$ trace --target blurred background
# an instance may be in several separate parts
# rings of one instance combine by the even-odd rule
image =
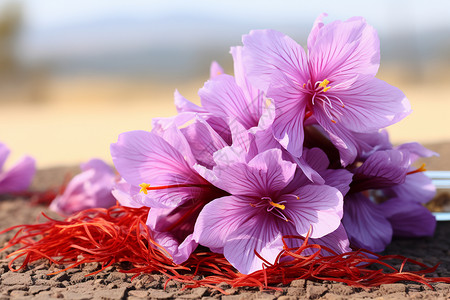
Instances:
[[[109,144],[116,141],[121,132],[139,129],[150,129],[152,117],[167,117],[175,114],[173,103],[173,93],[176,88],[187,98],[198,103],[197,91],[209,75],[209,65],[214,59],[232,74],[232,61],[228,47],[241,44],[241,36],[253,29],[272,28],[283,32],[305,46],[308,34],[316,17],[323,12],[330,14],[325,22],[352,17],[356,15],[365,17],[369,23],[377,29],[381,42],[382,61],[378,77],[403,90],[410,100],[414,111],[407,119],[389,129],[394,143],[417,141],[428,144],[450,141],[448,121],[450,109],[449,93],[450,69],[450,1],[403,0],[397,1],[381,0],[359,1],[355,0],[311,2],[294,0],[274,1],[253,1],[231,0],[226,1],[196,0],[153,1],[79,0],[54,1],[48,0],[0,0],[0,140],[11,147],[13,160],[24,154],[35,156],[40,168],[64,165],[74,165],[96,156],[110,162]]]

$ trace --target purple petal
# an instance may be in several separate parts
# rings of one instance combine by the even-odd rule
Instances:
[[[311,168],[317,171],[318,175],[322,180],[325,184],[337,188],[345,196],[349,189],[349,184],[351,183],[353,175],[352,173],[345,169],[328,169],[329,165],[329,161],[327,156],[324,151],[318,148],[314,148],[310,149],[306,149],[304,153],[305,160],[307,164],[311,166]],[[319,182],[315,181],[315,182],[320,184]]]
[[[251,169],[252,174],[256,180],[256,185],[261,190],[266,190],[265,194],[268,195],[275,191],[281,191],[292,179],[296,170],[296,165],[290,162],[282,160],[282,151],[278,149],[271,149],[257,155],[247,164]]]
[[[310,244],[318,244],[329,248],[337,254],[347,253],[351,251],[350,245],[347,234],[343,225],[341,224],[336,230],[320,238],[316,239],[310,239]],[[323,248],[321,254],[327,256],[334,254],[324,249]],[[303,252],[302,255],[310,253],[311,254],[315,252],[315,250],[309,250],[309,252]]]
[[[115,175],[113,168],[106,163],[102,160],[101,159],[93,158],[86,162],[81,164],[80,167],[81,170],[84,171],[91,169],[93,169],[96,171],[97,175],[106,175],[115,176],[114,173]]]
[[[314,114],[318,122],[322,126],[328,131],[332,130],[332,127],[341,126],[355,132],[366,132],[375,131],[393,124],[401,120],[411,112],[411,108],[408,100],[403,93],[398,89],[377,78],[362,78],[355,82],[352,86],[346,89],[333,91],[332,87],[325,95],[332,100],[334,96],[342,101],[343,105],[335,101],[332,108],[324,105],[314,105]],[[335,122],[334,124],[324,110],[324,107],[329,110]]]
[[[249,274],[255,271],[262,269],[263,261],[255,255],[255,251],[270,263],[274,263],[278,255],[283,249],[282,236],[288,234],[294,231],[292,227],[288,231],[288,224],[279,224],[285,221],[270,220],[264,221],[257,218],[253,218],[237,229],[229,238],[224,247],[224,256],[241,274]]]
[[[335,125],[328,128],[325,128],[333,145],[338,149],[341,163],[344,167],[354,162],[357,156],[358,152],[358,142],[352,132],[348,130],[342,126],[338,126],[338,124],[332,124]],[[331,123],[329,119],[328,122]]]
[[[224,147],[228,146],[225,142],[211,127],[207,122],[199,118],[197,118],[194,122],[186,127],[181,129],[181,131],[186,138],[189,147],[198,163],[207,167],[212,168],[215,164],[213,158],[213,154]]]
[[[311,47],[315,45],[318,34],[320,30],[320,29],[324,27],[323,18],[327,17],[329,15],[326,13],[321,13],[317,18],[314,23],[310,33],[308,37],[307,46],[308,44],[308,51],[311,52]]]
[[[409,155],[396,150],[387,150],[385,151],[378,151],[373,154],[359,167],[354,172],[354,177],[351,186],[352,191],[362,191],[370,189],[386,188],[405,182],[405,177],[409,167]]]
[[[63,194],[54,199],[50,206],[53,210],[63,214],[71,214],[89,208],[107,208],[113,206],[116,202],[116,200],[111,193],[111,192],[116,180],[114,172],[111,167],[101,160],[97,159],[91,159],[91,160],[81,165],[83,172],[74,177],[67,186]]]
[[[293,161],[295,161],[306,177],[312,182],[318,184],[324,184],[325,182],[321,175],[305,161],[304,154],[303,156],[298,158],[296,157],[292,157]]]
[[[393,232],[391,224],[384,215],[380,208],[363,195],[360,193],[345,196],[344,205],[344,215],[342,221],[352,245],[369,250],[369,251],[380,252],[384,250],[387,245],[391,242]]]
[[[6,144],[0,142],[0,172],[2,172],[4,164],[8,157],[10,153],[10,149],[8,148]]]
[[[25,156],[18,161],[15,165],[8,170],[0,174],[0,194],[6,193],[10,193],[19,192],[27,190],[31,183],[33,178],[36,171],[36,163],[33,157]]]
[[[206,82],[203,88],[199,90],[199,95],[201,99],[202,105],[206,110],[214,115],[221,117],[228,117],[233,120],[235,119],[247,128],[257,126],[261,115],[261,108],[258,108],[258,105],[261,101],[262,96],[259,96],[255,99],[247,99],[242,90],[237,84],[233,76],[224,74]]]
[[[367,24],[363,18],[355,17],[343,22],[341,21],[335,21],[324,26],[321,23],[321,15],[312,31],[312,37],[308,39],[309,61],[313,82],[326,79],[332,82],[342,83],[355,77],[355,75],[366,75],[375,76],[378,70],[380,58],[379,45],[379,40],[376,32],[371,26]]]
[[[275,101],[275,118],[273,124],[273,133],[275,137],[284,148],[294,156],[299,157],[302,155],[304,136],[304,128],[303,124],[305,117],[306,104],[305,95],[302,94],[293,87],[289,86],[277,89],[271,89],[269,94]]]
[[[251,85],[247,78],[245,66],[244,61],[242,55],[242,47],[231,47],[230,53],[231,53],[233,57],[234,67],[234,75],[237,85],[241,88],[244,95],[247,100],[250,111],[258,118],[263,114],[264,100],[263,93],[256,88]]]
[[[166,250],[171,256],[175,264],[180,264],[186,261],[194,250],[197,248],[198,244],[192,239],[192,235],[187,236],[181,243],[174,238],[170,232],[154,232],[153,239]]]
[[[382,191],[390,195],[395,195],[397,198],[420,203],[426,203],[433,199],[436,194],[436,188],[432,181],[429,177],[422,173],[416,173],[412,174],[408,174],[403,184],[396,185],[387,190]]]
[[[220,75],[224,74],[224,71],[222,67],[215,61],[214,60],[211,64],[210,69],[210,79],[212,79]]]
[[[426,207],[419,203],[404,200],[400,200],[400,198],[393,198],[379,205],[380,208],[391,224],[393,229],[393,233],[395,236],[410,237],[414,237],[433,236],[436,225],[436,219]]]
[[[286,201],[284,213],[293,222],[299,235],[305,236],[312,226],[311,238],[320,238],[336,230],[340,224],[342,214],[343,196],[337,189],[323,185],[307,185],[300,188],[291,195],[282,195],[279,201]],[[300,199],[295,199],[296,195]]]
[[[189,112],[206,113],[205,109],[191,102],[182,96],[178,91],[179,90],[175,90],[174,95],[175,105],[178,113],[187,112]]]
[[[226,196],[221,198],[216,199],[204,206],[197,219],[195,225],[193,237],[200,244],[212,248],[220,248],[224,247],[230,235],[254,216],[253,211],[249,209],[253,199],[251,198],[239,196]]]
[[[243,58],[246,68],[247,74],[255,87],[266,92],[270,86],[278,84],[285,79],[286,76],[298,84],[306,83],[309,78],[308,64],[306,58],[306,54],[303,48],[290,38],[282,33],[272,30],[254,30],[248,35],[243,35]]]
[[[439,156],[439,154],[426,148],[420,144],[416,142],[413,142],[409,143],[405,143],[400,145],[394,148],[402,152],[406,151],[410,153],[411,164],[420,158],[425,157]]]
[[[238,163],[218,165],[214,167],[213,171],[217,180],[210,181],[217,187],[234,195],[243,195],[260,197],[270,195],[275,192],[280,191],[291,181],[294,175],[296,167],[294,163],[283,161],[281,157],[281,150],[277,149],[272,149],[256,155],[248,164],[242,163]]]
[[[127,183],[124,179],[121,179],[120,181],[115,184],[111,192],[114,197],[120,204],[121,205],[126,207],[139,208],[145,206],[144,195],[140,194],[133,194],[131,191],[131,185]]]
[[[127,182],[136,187],[142,183],[146,183],[152,186],[160,186],[186,184],[205,184],[205,182],[191,167],[180,152],[160,137],[154,134],[144,131],[133,131],[120,134],[117,143],[111,145],[111,152],[114,164],[119,173]],[[182,202],[196,197],[201,188],[191,187],[182,187],[178,188],[172,188],[168,194],[166,189],[147,192],[153,197],[146,199],[152,203],[150,206],[160,205],[175,206]]]
[[[386,150],[391,150],[393,147],[389,140],[388,132],[384,129],[372,132],[364,133],[353,132],[354,139],[358,141],[357,145],[358,151],[358,157],[360,160],[364,161],[372,154],[377,151]]]

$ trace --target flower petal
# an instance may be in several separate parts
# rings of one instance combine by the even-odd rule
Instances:
[[[108,208],[112,206],[117,202],[111,192],[115,183],[116,177],[112,168],[102,160],[98,159],[92,159],[81,165],[81,169],[83,172],[74,177],[68,184],[62,195],[60,195],[52,201],[50,208],[57,212],[68,215],[89,208]]]
[[[191,102],[185,98],[180,94],[178,90],[175,90],[174,95],[174,100],[176,108],[178,113],[187,112],[207,113],[205,109]]]
[[[429,177],[422,173],[415,173],[413,174],[408,174],[403,184],[401,184],[391,187],[388,191],[384,190],[383,191],[391,195],[395,195],[397,198],[420,203],[426,203],[433,199],[436,194],[436,187],[432,181]]]
[[[8,157],[10,153],[10,150],[6,144],[0,142],[0,173],[3,169],[4,164]]]
[[[270,86],[274,86],[283,80],[286,76],[298,84],[306,83],[309,78],[308,65],[306,58],[306,53],[302,47],[289,37],[279,32],[272,30],[253,30],[247,35],[243,35],[243,58],[246,68],[247,74],[252,84],[257,88],[266,92]]]
[[[210,69],[210,79],[212,79],[222,74],[224,74],[224,71],[222,67],[215,61],[214,60],[211,64]]]
[[[420,144],[416,142],[413,142],[409,143],[405,143],[400,145],[394,148],[400,151],[406,151],[410,153],[411,164],[420,158],[425,157],[439,156],[439,154],[426,148]]]
[[[15,165],[8,170],[0,174],[0,194],[5,193],[11,193],[25,191],[30,185],[36,171],[36,163],[34,158],[27,156],[20,159]]]
[[[154,232],[153,237],[156,243],[162,246],[171,256],[175,264],[180,264],[186,261],[194,250],[197,248],[198,244],[193,240],[192,235],[188,235],[181,243],[174,238],[170,232]]]
[[[241,195],[259,197],[269,196],[275,192],[281,191],[292,179],[295,173],[296,165],[290,162],[282,160],[281,155],[281,150],[277,149],[272,149],[256,155],[248,164],[244,163],[220,164],[216,160],[217,165],[212,169],[215,177],[211,176],[207,177],[207,180],[217,187],[234,195]]]
[[[316,239],[309,239],[310,244],[318,244],[327,247],[332,250],[338,255],[344,253],[351,251],[350,245],[347,234],[343,225],[341,223],[338,228],[334,231],[320,238]],[[323,248],[321,254],[326,256],[330,255],[334,255],[334,254],[324,249]],[[302,256],[309,253],[311,254],[315,252],[315,250],[310,250],[308,251],[302,252]]]
[[[390,222],[393,229],[393,233],[395,236],[410,237],[416,237],[433,236],[436,226],[436,220],[429,210],[420,203],[403,200],[400,198],[393,198],[379,205],[379,207]]]
[[[131,185],[129,184],[122,178],[120,181],[115,184],[111,192],[114,197],[120,204],[121,205],[126,207],[139,208],[145,206],[145,199],[144,195],[138,193],[138,194],[133,195],[131,191]]]
[[[143,183],[151,184],[151,186],[160,186],[184,184],[205,184],[205,182],[189,165],[182,154],[162,138],[152,133],[144,131],[133,131],[120,134],[117,143],[111,145],[111,153],[114,164],[120,174],[127,182],[136,187]],[[154,206],[159,204],[165,206],[175,206],[182,202],[196,197],[202,188],[190,187],[181,187],[179,188],[171,188],[170,193],[165,190],[148,191],[150,197],[146,199],[152,203],[150,206]]]
[[[371,202],[370,200],[360,193],[354,193],[356,194],[347,195],[344,202],[344,214],[342,222],[347,232],[350,241],[352,245],[369,250],[369,251],[380,252],[384,250],[387,245],[391,242],[393,231],[392,226],[378,206]]]
[[[335,126],[342,126],[354,132],[366,132],[375,131],[396,123],[404,118],[411,113],[410,103],[404,94],[398,89],[377,78],[369,78],[365,77],[358,80],[349,88],[338,91],[334,91],[331,89],[324,94],[333,101],[338,98],[342,101],[343,105],[336,100],[331,108],[327,107],[336,123],[331,122],[330,119],[324,110],[325,106],[317,105],[314,106],[314,114],[319,124],[327,130],[331,130]]]
[[[193,237],[200,244],[210,248],[220,248],[224,247],[226,242],[231,234],[254,216],[249,208],[251,208],[250,204],[254,201],[252,198],[237,196],[226,196],[214,200],[204,206],[197,219],[195,225]]]
[[[271,89],[268,95],[275,100],[275,118],[272,126],[274,136],[284,148],[294,156],[299,157],[302,155],[304,136],[304,124],[306,105],[306,100],[305,96],[293,87],[288,85],[284,87],[276,89]]]
[[[258,125],[259,119],[261,115],[261,108],[258,108],[258,104],[262,103],[262,95],[257,95],[256,99],[247,99],[242,90],[237,84],[233,76],[224,74],[206,82],[203,88],[199,90],[199,95],[201,99],[202,105],[206,110],[214,115],[221,117],[228,117],[233,120],[235,119],[247,128],[247,129]]]
[[[406,174],[409,168],[409,154],[394,150],[387,150],[385,151],[378,151],[369,156],[365,162],[361,166],[354,170],[353,182],[351,184],[351,188],[353,192],[357,192],[372,189],[385,188],[400,184],[405,181]]]
[[[242,47],[231,47],[230,52],[233,58],[234,74],[235,80],[237,85],[241,88],[243,93],[249,104],[250,110],[257,116],[262,116],[263,102],[264,98],[262,93],[256,88],[252,86],[248,80],[246,72],[246,68],[242,55]]]
[[[286,201],[284,213],[293,223],[296,227],[297,233],[305,237],[311,226],[312,228],[311,238],[320,238],[336,230],[340,224],[342,214],[343,196],[337,189],[324,185],[307,185],[300,188],[292,194],[299,197],[299,200],[291,195],[282,195],[279,200]]]
[[[282,236],[295,234],[295,228],[290,224],[277,218],[271,218],[267,219],[262,216],[258,216],[249,220],[241,225],[229,238],[224,247],[224,256],[241,274],[249,274],[263,268],[263,261],[254,254],[256,252],[267,261],[273,264],[279,254],[283,249]]]
[[[195,121],[191,124],[180,130],[186,138],[188,145],[189,149],[192,153],[198,163],[207,167],[212,168],[215,164],[213,157],[213,154],[224,147],[228,146],[225,142],[212,128],[207,122],[202,119],[197,117]]]
[[[357,75],[366,75],[375,76],[379,67],[380,57],[378,36],[375,30],[361,17],[356,17],[343,21],[335,21],[324,26],[321,23],[321,15],[312,31],[312,37],[308,39],[309,59],[309,64],[312,76],[312,82],[326,79],[332,82],[341,83],[352,79]]]

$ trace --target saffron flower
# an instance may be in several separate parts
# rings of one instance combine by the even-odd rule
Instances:
[[[74,177],[68,184],[63,193],[55,198],[50,205],[50,209],[65,215],[69,215],[90,208],[108,208],[114,205],[116,201],[111,192],[116,180],[116,176],[112,167],[111,167],[102,160],[94,158],[85,163],[80,166],[82,172]]]
[[[433,234],[436,224],[436,220],[428,210],[420,204],[430,201],[435,193],[435,189],[428,178],[423,174],[424,168],[413,169],[410,165],[420,156],[430,156],[436,154],[415,143],[401,145],[395,149],[375,151],[357,168],[353,170],[354,174],[349,193],[344,197],[344,213],[343,222],[351,243],[354,246],[377,252],[383,251],[391,241],[393,235],[404,236],[429,236]]]
[[[189,142],[178,128],[172,126],[158,134],[154,132],[138,131],[125,132],[120,135],[117,142],[111,145],[111,151],[113,162],[126,184],[122,182],[115,193],[122,205],[134,207],[151,207],[147,220],[147,224],[154,234],[155,241],[166,249],[176,263],[181,263],[187,260],[198,244],[192,239],[192,235],[196,218],[205,204],[217,197],[227,194],[219,190],[202,177],[193,167],[198,161],[192,152],[198,153],[197,159],[208,161],[208,152],[192,151]],[[192,130],[201,130],[202,134],[190,132],[191,136],[195,136],[199,138],[197,142],[205,141],[206,145],[211,147],[210,141],[204,134],[207,129],[204,123],[192,123]],[[124,193],[128,190],[130,194],[129,198],[124,197]]]
[[[275,102],[275,117],[273,125],[273,134],[283,146],[296,157],[301,157],[303,146],[305,124],[320,124],[339,151],[342,164],[347,165],[353,162],[357,154],[356,143],[352,132],[373,132],[399,121],[411,112],[409,102],[400,90],[374,77],[378,70],[380,58],[378,37],[374,29],[366,23],[363,18],[355,17],[345,21],[335,21],[326,25],[322,23],[323,14],[316,20],[308,39],[308,53],[296,42],[282,33],[272,30],[255,30],[243,37],[243,58],[249,80],[253,86],[265,92]]]
[[[256,252],[273,264],[277,256],[283,249],[282,237],[288,235],[306,235],[311,226],[312,230],[311,237],[320,238],[334,231],[339,227],[342,216],[342,194],[335,188],[325,185],[317,185],[309,184],[297,186],[293,188],[287,188],[294,177],[297,169],[297,164],[282,160],[282,151],[278,149],[271,149],[257,155],[247,163],[235,162],[230,164],[216,161],[216,166],[211,170],[203,169],[205,177],[216,186],[231,194],[214,200],[206,205],[200,213],[196,222],[193,237],[199,243],[217,252],[222,252],[229,262],[241,273],[247,274],[262,268],[262,260],[254,253]]]
[[[0,194],[13,193],[21,192],[27,190],[30,185],[36,171],[35,161],[33,157],[27,156],[22,157],[19,161],[8,170],[4,170],[4,165],[10,153],[10,149],[8,148],[6,144],[0,142]]]

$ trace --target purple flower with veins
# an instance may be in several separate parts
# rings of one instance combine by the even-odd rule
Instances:
[[[326,131],[334,145],[339,149],[342,165],[353,163],[357,153],[356,143],[353,132],[371,132],[395,123],[410,113],[409,101],[400,90],[374,77],[378,69],[380,59],[379,48],[379,40],[375,31],[363,18],[355,17],[345,21],[336,21],[326,25],[322,24],[323,13],[316,21],[308,39],[308,55],[301,46],[284,34],[273,30],[256,30],[243,37],[243,59],[245,63],[247,74],[252,85],[266,92],[268,97],[273,98],[275,105],[275,119],[273,125],[273,134],[283,146],[295,156],[301,157],[304,138],[304,125],[317,123]]]
[[[175,263],[181,263],[185,261],[198,245],[192,238],[195,220],[203,206],[216,197],[220,197],[226,194],[218,189],[202,177],[193,167],[199,158],[204,162],[208,162],[209,151],[194,151],[195,157],[191,148],[189,142],[180,130],[173,125],[157,134],[144,131],[134,131],[123,133],[119,136],[117,143],[111,145],[111,152],[114,164],[124,180],[115,187],[114,194],[122,205],[134,207],[146,206],[151,208],[148,215],[147,224],[154,233],[155,241],[165,248],[172,257]],[[207,147],[212,145],[210,138],[217,138],[209,129],[206,122],[193,123],[186,136],[193,137],[203,134],[202,139],[198,139],[198,143],[205,142]],[[201,133],[194,133],[197,129]]]
[[[206,205],[199,214],[195,227],[193,237],[197,242],[217,252],[222,252],[229,262],[242,273],[247,274],[262,268],[262,261],[255,255],[254,250],[270,262],[274,262],[277,256],[283,248],[282,237],[288,235],[306,235],[311,225],[312,231],[311,237],[320,238],[334,231],[339,227],[342,214],[342,194],[335,188],[325,185],[316,185],[308,184],[286,189],[294,177],[297,169],[296,164],[282,160],[282,151],[278,149],[271,149],[257,155],[247,163],[241,162],[222,163],[218,160],[212,171],[203,167],[197,167],[200,173],[217,187],[231,194],[214,200]]]
[[[430,156],[435,154],[416,143],[410,143],[388,150],[376,151],[372,154],[357,168],[352,171],[354,174],[353,181],[350,185],[350,190],[344,199],[344,216],[342,220],[352,245],[377,252],[382,251],[391,240],[393,235],[406,236],[428,236],[433,234],[436,221],[432,215],[421,203],[427,202],[434,196],[435,190],[430,181],[422,172],[424,167],[415,169],[410,166],[419,156]]]
[[[94,208],[108,208],[112,206],[116,203],[116,200],[111,193],[113,187],[116,181],[116,176],[114,170],[102,160],[98,159],[92,159],[87,162],[80,165],[81,173],[77,175],[69,182],[62,195],[57,196],[52,202],[49,208],[61,214],[69,215],[85,209]]]
[[[12,193],[21,192],[27,190],[30,185],[34,175],[36,171],[35,161],[32,157],[26,156],[22,158],[14,165],[8,170],[3,170],[6,161],[10,153],[10,149],[5,144],[0,142],[0,194]]]

